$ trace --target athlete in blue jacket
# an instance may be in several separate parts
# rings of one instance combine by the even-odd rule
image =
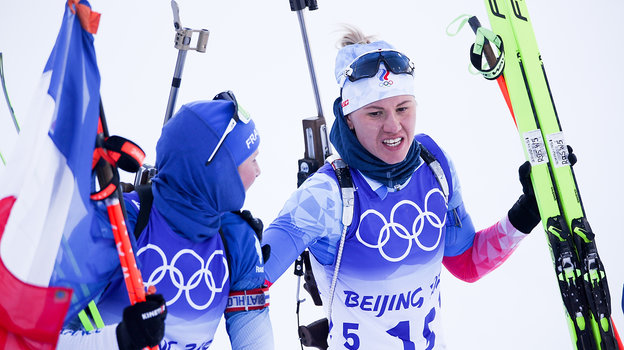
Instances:
[[[240,212],[247,190],[260,172],[256,159],[260,139],[253,122],[237,103],[232,93],[226,91],[210,101],[198,101],[184,105],[164,127],[156,148],[158,173],[152,180],[153,203],[147,224],[137,240],[135,251],[145,286],[155,286],[157,295],[162,295],[166,304],[166,316],[148,323],[150,315],[159,313],[158,297],[148,296],[147,302],[130,306],[120,268],[104,292],[96,299],[99,311],[107,326],[92,333],[67,329],[61,333],[58,349],[140,349],[147,345],[159,344],[161,349],[207,349],[211,344],[221,317],[225,315],[227,329],[233,349],[274,349],[268,310],[268,290],[265,285],[264,260],[258,237],[262,230],[261,223],[246,212]],[[129,232],[133,232],[141,205],[136,191],[125,195]],[[164,338],[162,331],[164,318]]]
[[[431,138],[423,134],[415,135],[416,103],[414,96],[413,64],[406,56],[384,41],[371,41],[357,30],[351,30],[343,39],[343,45],[336,59],[336,75],[342,94],[334,103],[335,120],[330,135],[331,142],[349,168],[355,191],[353,200],[344,200],[334,171],[328,163],[309,178],[288,200],[277,218],[264,233],[264,243],[271,245],[272,256],[266,265],[267,280],[274,282],[307,247],[311,253],[311,263],[329,320],[329,349],[441,349],[445,348],[440,319],[440,275],[442,264],[454,275],[466,281],[474,281],[500,265],[539,221],[537,205],[529,185],[518,201],[500,221],[488,228],[476,231],[464,207],[459,184],[452,162]],[[522,181],[526,185],[529,168],[522,167]],[[427,164],[428,154],[432,154],[438,163]]]

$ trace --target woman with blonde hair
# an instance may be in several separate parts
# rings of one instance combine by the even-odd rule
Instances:
[[[326,164],[293,193],[276,219],[265,232],[263,243],[271,246],[272,256],[265,266],[268,281],[275,281],[306,248],[310,250],[312,264],[321,295],[329,316],[329,349],[444,349],[440,317],[440,272],[443,264],[456,277],[469,282],[475,281],[500,265],[514,250],[518,244],[540,221],[536,201],[530,184],[528,164],[521,167],[521,180],[524,192],[502,219],[488,228],[476,231],[463,203],[457,172],[447,154],[426,134],[416,134],[416,111],[414,67],[410,59],[385,41],[374,41],[355,28],[349,28],[343,38],[336,58],[335,73],[341,93],[334,103],[335,120],[330,135],[331,141],[347,168],[355,190],[354,199],[342,198],[338,177],[330,164]],[[351,224],[342,218],[352,210]]]

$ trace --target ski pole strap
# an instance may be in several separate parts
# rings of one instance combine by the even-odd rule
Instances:
[[[119,181],[119,173],[116,171],[112,171],[112,177],[108,181],[108,182],[100,186],[100,190],[90,194],[90,199],[96,201],[100,201],[110,197],[116,192],[118,187]],[[97,165],[105,160],[101,159],[95,163],[94,169],[100,165]]]
[[[269,287],[262,287],[254,289],[239,291],[231,291],[228,296],[227,305],[225,311],[226,313],[231,312],[243,311],[260,310],[269,306]]]
[[[503,73],[504,65],[504,47],[502,38],[491,31],[482,27],[477,29],[475,43],[471,46],[470,55],[471,62],[474,68],[478,70],[487,80],[495,80]],[[494,65],[488,69],[484,69],[482,63],[482,59],[484,51],[484,47],[486,47],[488,41],[493,43],[497,47],[499,54]]]
[[[145,158],[145,154],[141,148],[138,145],[131,141],[119,136],[110,136],[104,140],[104,146],[110,159],[114,161],[113,165],[117,165],[122,170],[133,173],[138,171],[142,164]]]
[[[456,36],[460,31],[466,23],[468,23],[469,19],[471,16],[467,14],[462,14],[455,19],[450,23],[449,24],[446,29],[446,34],[449,36]],[[454,23],[458,23],[457,28],[453,31],[450,29],[456,24]]]
[[[138,171],[142,164],[145,157],[143,150],[135,143],[119,136],[111,136],[97,142],[93,157],[92,170],[101,165],[100,162],[106,162],[115,167],[130,172],[134,172]],[[100,190],[90,195],[92,200],[102,200],[111,196],[117,189],[119,182],[119,175],[117,171],[113,171],[112,177],[107,183],[100,187]]]

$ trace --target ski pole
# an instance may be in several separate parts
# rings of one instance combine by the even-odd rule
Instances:
[[[501,73],[496,79],[497,82],[505,100],[515,124],[516,121],[511,102],[506,82],[504,77]],[[495,54],[493,50],[486,39],[483,49],[484,54],[487,62],[490,67],[494,67],[496,63],[497,59]],[[476,34],[479,28],[481,28],[481,24],[476,16],[471,16],[468,22],[475,34]]]
[[[98,193],[98,198],[92,195],[92,199],[97,200],[104,199],[117,249],[126,287],[131,305],[145,301],[146,297],[143,281],[140,270],[138,268],[126,226],[123,205],[123,198],[120,192],[119,182],[119,178],[116,167],[107,162],[102,162],[95,168],[100,186],[107,186]],[[109,135],[102,103],[100,100],[100,112],[97,137],[97,144],[101,147],[103,142]],[[157,346],[150,349],[159,349]],[[113,179],[111,183],[109,179]]]
[[[541,205],[547,209],[540,208],[540,215],[546,227],[547,237],[554,236],[564,238],[550,241],[551,253],[559,279],[559,287],[562,297],[570,331],[573,335],[575,349],[584,350],[594,349],[596,345],[593,336],[588,327],[590,323],[588,311],[584,303],[586,299],[584,290],[578,283],[576,272],[579,264],[574,251],[574,247],[570,239],[570,234],[561,212],[561,206],[557,198],[552,198],[549,208],[545,204]],[[553,184],[553,180],[548,167],[544,168],[544,164],[531,164],[531,179],[538,199],[544,195],[539,195],[546,192],[549,185],[551,190],[558,197],[557,191]],[[529,126],[523,127],[523,116],[528,114],[526,108],[518,114],[521,124],[519,126],[513,113],[515,126],[519,131],[523,128],[532,129],[539,129],[539,124],[534,123]],[[483,44],[483,52],[491,67],[493,59],[493,52],[487,40]],[[480,24],[476,17],[472,17],[469,22],[476,34],[480,28]],[[507,101],[509,94],[508,88],[503,89],[499,82],[503,95]],[[512,47],[513,43],[508,43],[508,47]],[[522,104],[515,107],[522,108]],[[541,185],[535,181],[542,181]],[[508,105],[512,110],[509,100]]]
[[[575,188],[574,195],[579,204],[581,217],[571,220],[571,227],[567,227],[568,214],[562,212],[561,199],[555,190],[556,199],[559,205],[561,223],[557,225],[556,239],[551,240],[551,252],[558,262],[569,262],[573,273],[567,274],[565,282],[561,277],[560,273],[566,270],[567,265],[556,267],[560,281],[560,288],[575,346],[580,349],[622,349],[622,343],[611,316],[610,303],[610,298],[603,266],[598,255],[594,241],[594,235],[586,219],[578,191],[578,187],[574,178],[573,170],[570,168],[572,183]],[[555,229],[552,216],[546,225],[548,232]],[[529,91],[530,107],[535,112],[533,91]],[[540,56],[539,63],[540,75],[546,80]],[[557,180],[553,174],[553,164],[549,169],[551,181]],[[561,133],[558,117],[554,113],[557,129]],[[540,122],[530,128],[536,128],[544,132]],[[527,81],[524,68],[520,71],[526,85]],[[565,251],[558,249],[565,244],[571,244]],[[487,46],[486,41],[484,51],[489,61]],[[475,25],[471,24],[474,30],[479,26],[477,20]],[[550,90],[545,81],[546,90],[551,97]],[[509,97],[500,87],[506,99]],[[561,235],[565,230],[565,237]],[[537,116],[538,122],[542,120]],[[573,243],[569,242],[573,238]],[[518,117],[522,116],[519,112]]]
[[[20,128],[10,101],[6,87],[4,75],[3,61],[2,52],[0,52],[0,82],[1,82],[5,98],[6,101],[16,130],[18,134],[20,132]]]
[[[20,132],[20,128],[14,113],[7,91],[5,83],[4,73],[3,62],[2,52],[0,52],[0,82],[2,86],[5,98],[6,101],[8,106],[11,117],[17,132],[18,133]],[[0,151],[0,160],[4,166],[5,164],[6,166],[6,161],[4,157]]]
[[[306,26],[303,11],[306,7],[310,10],[316,10],[318,7],[316,0],[289,0],[291,10],[297,12],[299,22],[310,75],[317,107],[317,117],[306,118],[302,119],[305,145],[305,151],[304,158],[298,161],[298,181],[297,185],[300,186],[306,178],[312,174],[322,166],[326,158],[332,154],[330,148],[326,124],[322,109],[317,81],[310,48]]]
[[[174,25],[176,32],[174,43],[174,48],[179,49],[172,82],[166,111],[165,115],[164,124],[172,117],[176,102],[178,90],[180,86],[182,73],[184,66],[186,55],[189,50],[194,50],[202,53],[206,53],[206,48],[210,30],[204,29],[199,30],[183,27],[182,26],[179,15],[179,8],[176,1],[172,0],[171,3],[174,20]],[[198,38],[195,47],[191,47],[191,44],[193,33],[198,33]]]

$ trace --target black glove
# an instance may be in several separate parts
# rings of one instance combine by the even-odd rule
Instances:
[[[146,301],[137,303],[124,309],[123,314],[123,320],[118,325],[116,329],[116,334],[119,347],[120,350],[139,350],[148,347],[153,347],[159,344],[164,335],[165,327],[165,320],[167,312],[164,297],[160,294],[146,295]]]
[[[527,161],[519,167],[519,177],[523,190],[523,194],[507,213],[510,221],[515,228],[524,233],[530,233],[535,226],[540,222],[540,217],[532,183],[530,177],[531,167],[530,163]],[[571,146],[567,145],[568,155],[567,157],[571,167],[578,162]]]
[[[259,218],[253,217],[250,211],[246,210],[242,210],[244,211],[234,212],[237,214],[247,222],[252,228],[256,234],[260,243],[262,240],[263,229],[264,227],[263,222]],[[263,261],[266,263],[270,256],[271,247],[267,243],[261,247],[263,257]]]
[[[567,145],[568,155],[567,157],[570,164],[571,167],[577,163],[577,158],[573,151],[572,147],[569,145]]]
[[[251,226],[260,241],[262,240],[263,226],[263,222],[258,218],[253,217],[253,216],[250,211],[246,210],[244,210],[237,213],[239,215]]]
[[[261,248],[264,263],[266,263],[270,257],[271,250],[271,246],[268,244],[263,244]]]
[[[522,185],[523,193],[508,212],[508,216],[511,223],[515,228],[524,233],[530,233],[535,226],[540,222],[540,216],[530,176],[531,167],[530,163],[527,161],[521,165],[518,171],[521,185]]]

